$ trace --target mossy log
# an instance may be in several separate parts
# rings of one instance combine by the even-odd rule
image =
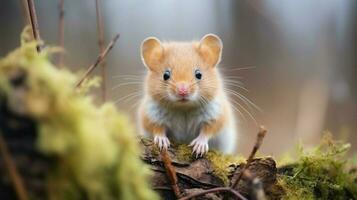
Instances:
[[[173,145],[168,149],[168,153],[172,161],[172,164],[175,168],[178,180],[178,184],[183,196],[205,190],[214,188],[227,186],[237,178],[244,164],[245,163],[234,163],[227,166],[227,171],[228,183],[225,183],[224,178],[215,172],[217,164],[212,157],[195,158],[189,154],[185,156],[191,157],[184,159],[180,158],[183,150],[180,145]],[[156,147],[150,139],[141,139],[143,150],[142,158],[146,163],[150,165],[153,172],[152,183],[152,187],[157,191],[163,199],[176,199],[176,198],[171,188],[171,184],[167,176],[160,156]],[[275,161],[270,157],[263,158],[255,158],[248,168],[249,172],[261,181],[265,193],[269,195],[276,185],[277,179],[277,170]],[[252,185],[252,180],[245,177],[241,181],[237,187],[236,190],[249,199],[255,199],[255,197]],[[201,198],[205,199],[220,199],[234,197],[227,193],[214,193],[212,194],[207,194]],[[225,155],[218,154],[215,156],[223,156]],[[223,165],[226,163],[220,163]]]

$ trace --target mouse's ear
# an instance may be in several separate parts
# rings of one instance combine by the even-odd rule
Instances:
[[[206,34],[201,40],[199,44],[199,50],[200,54],[203,58],[210,66],[214,67],[220,62],[222,51],[223,45],[221,40],[217,35],[213,34]]]
[[[152,70],[159,64],[162,59],[163,55],[163,48],[160,41],[157,38],[153,37],[149,37],[144,40],[141,45],[141,55],[144,65],[150,69],[151,70]]]

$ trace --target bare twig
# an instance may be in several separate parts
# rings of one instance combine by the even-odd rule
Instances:
[[[63,50],[64,46],[64,0],[59,0],[58,4],[59,16],[58,33],[58,41],[59,45]],[[57,63],[59,67],[63,67],[63,63],[64,55],[62,51],[59,55],[58,59],[58,63]]]
[[[101,13],[99,0],[95,0],[96,2],[96,12],[97,24],[98,40],[98,44],[100,49],[100,53],[103,53],[105,49],[104,46],[104,36],[103,19]],[[101,68],[102,68],[101,72],[102,78],[102,101],[104,102],[106,99],[106,64],[104,60],[101,64]]]
[[[161,156],[164,166],[166,170],[166,173],[171,183],[171,186],[174,193],[176,197],[176,198],[180,198],[181,194],[180,190],[178,186],[178,181],[175,168],[172,165],[171,159],[170,158],[168,154],[166,149],[163,149],[161,152]]]
[[[118,39],[120,35],[121,34],[117,34],[113,39],[108,45],[106,48],[103,53],[99,54],[99,55],[96,60],[87,70],[79,81],[77,82],[76,87],[79,87],[91,72],[101,63],[108,53],[111,50]]]
[[[187,200],[200,196],[210,193],[225,192],[229,192],[234,195],[239,199],[243,200],[247,200],[246,198],[237,191],[229,187],[216,187],[218,188],[214,188],[195,193],[192,194],[179,199],[180,200]]]
[[[261,126],[257,136],[256,142],[251,152],[249,157],[248,158],[247,163],[246,163],[235,181],[232,183],[231,188],[236,188],[236,187],[243,176],[243,175],[248,168],[251,163],[252,162],[254,157],[256,153],[260,147],[265,136],[267,131],[264,126]]]
[[[0,133],[0,148],[1,156],[3,157],[4,163],[6,167],[11,180],[12,180],[13,185],[19,200],[28,200],[29,198],[22,179],[16,168],[15,164],[8,149],[5,141],[3,137],[1,131]]]
[[[27,0],[29,13],[30,15],[31,24],[34,38],[37,42],[40,42],[41,38],[40,37],[39,25],[38,24],[36,12],[35,7],[34,0]],[[37,51],[37,52],[41,52],[41,47],[38,43],[36,47]]]

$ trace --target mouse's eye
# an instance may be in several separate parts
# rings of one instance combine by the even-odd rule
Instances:
[[[166,80],[170,79],[171,74],[170,70],[166,70],[163,75],[163,78],[166,82]]]
[[[202,80],[202,74],[199,69],[196,69],[195,71],[195,75],[196,79],[200,80],[201,78]]]

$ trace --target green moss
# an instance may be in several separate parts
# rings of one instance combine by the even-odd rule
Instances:
[[[231,171],[230,170],[229,166],[235,164],[244,162],[245,160],[243,157],[239,156],[225,155],[219,152],[214,150],[210,150],[204,157],[211,162],[213,169],[213,174],[215,175],[223,181],[225,185],[229,185],[229,180],[228,176],[229,176]],[[183,144],[181,144],[174,147],[177,148],[176,155],[176,159],[177,157],[178,161],[185,162],[191,162],[196,159],[195,158],[193,154],[192,156],[192,147],[188,147],[190,146]]]
[[[350,145],[337,141],[333,141],[331,135],[326,135],[319,146],[311,151],[305,151],[300,147],[299,157],[292,170],[292,174],[285,174],[278,177],[279,184],[285,192],[283,199],[357,199],[357,184],[354,182],[356,178],[356,174],[351,174],[348,170],[348,164],[344,156]]]
[[[209,151],[206,156],[207,159],[211,162],[214,169],[213,173],[223,181],[226,186],[230,185],[229,184],[229,182],[228,175],[229,177],[231,171],[229,166],[234,165],[238,163],[242,163],[246,161],[245,160],[244,158],[240,156],[224,155],[221,153],[217,151]]]
[[[181,162],[191,162],[195,159],[194,158],[192,155],[192,147],[187,146],[189,145],[182,144],[178,144],[176,148],[177,148],[176,153],[176,159]]]
[[[113,103],[106,103],[99,107],[95,106],[90,95],[85,95],[83,89],[78,90],[74,89],[78,77],[66,69],[58,69],[50,63],[48,58],[53,49],[45,49],[39,54],[35,51],[36,43],[27,41],[28,36],[24,33],[21,48],[17,49],[6,57],[0,60],[0,92],[9,100],[11,109],[16,112],[28,115],[38,123],[38,137],[37,141],[38,149],[44,154],[56,158],[55,166],[49,177],[50,192],[49,196],[54,199],[158,199],[157,195],[150,189],[147,179],[149,172],[139,158],[140,153],[132,127],[126,116],[116,111]],[[20,93],[21,89],[13,87],[8,78],[11,74],[20,71],[26,76],[22,87],[27,89]],[[88,81],[86,86],[93,85],[97,81]]]

